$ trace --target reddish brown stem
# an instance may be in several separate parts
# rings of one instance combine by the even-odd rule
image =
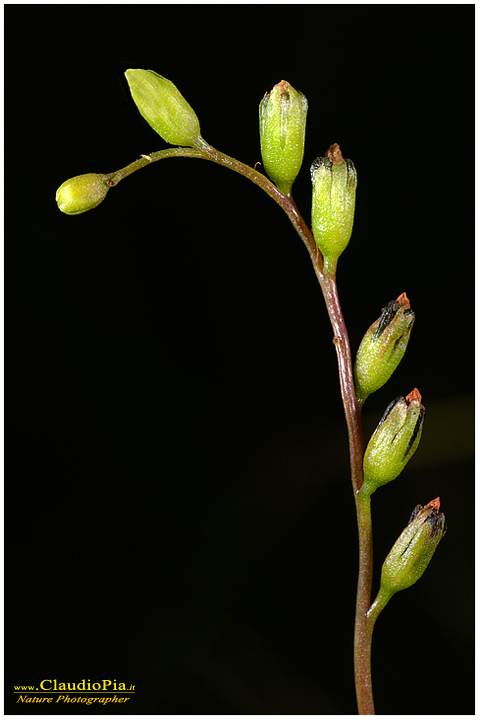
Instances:
[[[169,157],[187,157],[207,159],[229,168],[243,175],[260,187],[282,207],[308,250],[314,270],[322,290],[334,335],[333,340],[336,349],[339,372],[340,387],[348,433],[351,476],[356,506],[359,537],[359,569],[355,625],[354,654],[355,682],[359,714],[374,714],[370,664],[370,653],[373,622],[367,622],[371,595],[373,550],[370,510],[370,499],[361,492],[363,481],[363,437],[361,419],[361,405],[356,396],[354,383],[349,339],[339,300],[336,282],[336,262],[326,262],[316,244],[313,236],[291,197],[287,197],[265,176],[241,162],[222,153],[201,140],[195,148],[172,148],[145,156],[118,172],[108,176],[112,186],[128,175],[152,162]]]
[[[335,267],[320,277],[317,272],[324,296],[327,309],[334,333],[333,341],[336,348],[341,392],[348,432],[352,486],[355,494],[359,491],[363,483],[363,438],[361,418],[361,409],[356,397],[352,366],[349,338],[339,300],[335,274]]]
[[[359,543],[359,567],[355,619],[354,642],[354,668],[356,692],[358,711],[360,715],[371,715],[375,714],[372,689],[371,668],[371,646],[373,626],[368,621],[368,615],[370,607],[373,565],[373,543],[370,501],[370,497],[360,492],[355,495]]]
[[[359,568],[355,622],[354,655],[355,682],[359,714],[374,714],[370,664],[371,632],[367,621],[371,595],[373,553],[370,508],[370,498],[364,500],[360,492],[363,484],[363,436],[361,418],[361,405],[356,396],[349,339],[338,295],[336,280],[336,262],[326,263],[316,244],[313,235],[304,221],[291,197],[284,196],[263,174],[216,150],[202,141],[201,150],[205,157],[244,175],[258,185],[278,203],[287,214],[308,250],[314,270],[322,290],[334,335],[333,340],[336,349],[341,393],[348,432],[352,487],[354,492],[359,536]]]
[[[225,166],[249,179],[264,190],[284,210],[298,234],[306,246],[313,264],[317,263],[323,270],[323,257],[318,251],[314,238],[292,198],[281,192],[268,178],[251,167],[217,150],[201,139],[196,146],[204,158]]]
[[[334,343],[336,347],[341,391],[348,431],[352,487],[354,492],[357,516],[359,544],[359,566],[355,620],[354,641],[354,668],[357,702],[359,714],[375,714],[373,701],[370,654],[372,633],[368,623],[368,612],[370,607],[373,565],[373,543],[370,507],[370,497],[361,493],[363,482],[363,435],[361,417],[361,406],[356,396],[352,367],[349,339],[338,296],[335,267],[325,263],[324,273],[320,274],[315,267],[317,276],[321,285],[334,334]]]

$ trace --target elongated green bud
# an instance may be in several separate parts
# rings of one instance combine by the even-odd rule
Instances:
[[[335,262],[347,246],[351,236],[354,221],[355,201],[357,182],[357,175],[355,167],[351,160],[344,160],[338,144],[334,144],[327,150],[326,157],[318,157],[311,165],[311,176],[313,189],[312,200],[312,228],[315,240],[327,263]]]
[[[405,292],[394,301],[388,302],[381,315],[370,327],[361,342],[357,355],[354,370],[356,389],[358,398],[362,402],[371,394],[384,385],[390,377],[404,356],[408,343],[415,316],[410,307],[410,303]]]
[[[407,397],[398,397],[389,405],[369,442],[364,455],[364,478],[365,492],[371,495],[378,487],[395,479],[402,471],[417,449],[422,432],[425,410],[421,402],[421,396],[416,387]]]
[[[382,568],[380,590],[379,595],[390,597],[395,593],[411,586],[422,576],[432,557],[440,541],[446,532],[445,514],[439,512],[440,504],[440,499],[436,498],[425,506],[417,505],[413,511],[409,523],[397,540],[386,558]]]
[[[265,170],[270,178],[285,195],[290,196],[292,186],[302,165],[304,150],[306,120],[308,105],[307,100],[303,94],[297,91],[286,81],[282,81],[273,87],[271,92],[266,94],[260,104],[259,110],[260,128],[260,139],[262,159]]]
[[[135,103],[141,114],[154,130],[167,142],[174,145],[187,146],[195,146],[201,139],[199,121],[194,111],[176,87],[172,82],[151,70],[129,69],[125,74]]]
[[[77,215],[92,209],[99,205],[105,198],[110,186],[107,181],[107,176],[100,174],[91,173],[74,177],[64,182],[58,189],[56,193],[56,201],[59,208],[63,213],[70,215]]]

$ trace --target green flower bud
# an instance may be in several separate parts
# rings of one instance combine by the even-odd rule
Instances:
[[[201,139],[199,121],[194,111],[173,83],[167,79],[150,70],[130,69],[125,73],[133,99],[142,116],[157,133],[167,142],[174,145],[187,146],[195,146]]]
[[[308,106],[307,100],[303,94],[297,91],[287,82],[283,80],[272,88],[271,92],[266,94],[260,104],[259,110],[260,126],[260,140],[263,165],[269,177],[285,195],[290,196],[291,188],[302,164],[304,151],[306,118]]]
[[[317,158],[311,165],[311,176],[313,188],[312,201],[312,228],[315,240],[327,263],[337,260],[347,246],[350,239],[353,227],[357,181],[357,175],[355,167],[351,160],[344,160],[338,144],[334,144],[327,150],[326,157]]]
[[[421,402],[421,396],[416,387],[407,397],[398,397],[389,405],[371,438],[365,451],[363,464],[365,492],[371,495],[378,487],[395,479],[401,472],[416,451],[422,433],[425,410]]]
[[[395,543],[387,557],[382,568],[380,590],[379,595],[390,597],[395,593],[411,586],[421,577],[430,561],[440,541],[446,532],[445,514],[439,512],[440,504],[440,499],[436,498],[425,506],[417,505],[410,518],[409,523]]]
[[[64,182],[58,189],[56,193],[56,201],[60,210],[66,214],[71,215],[77,215],[92,209],[99,205],[104,199],[110,187],[107,181],[107,176],[100,174],[91,173],[74,177]]]
[[[406,294],[404,293],[394,301],[389,302],[383,310],[381,316],[372,324],[363,338],[357,353],[354,371],[357,395],[361,402],[385,384],[399,364],[405,353],[415,317]]]

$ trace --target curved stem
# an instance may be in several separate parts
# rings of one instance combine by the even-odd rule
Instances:
[[[138,159],[124,168],[106,175],[105,177],[108,185],[112,187],[116,186],[120,181],[134,172],[152,163],[162,159],[166,159],[172,157],[190,157],[203,159],[203,154],[199,151],[191,148],[175,147],[152,153],[149,155],[143,155]]]
[[[314,264],[321,270],[323,269],[323,258],[317,247],[312,234],[305,222],[291,196],[284,195],[268,178],[251,167],[217,150],[201,139],[195,148],[183,147],[168,148],[164,150],[145,155],[122,169],[106,175],[107,183],[112,187],[116,185],[123,179],[138,170],[156,161],[173,157],[188,157],[209,160],[228,168],[248,178],[267,193],[285,212],[304,243]]]
[[[205,158],[229,168],[232,170],[241,174],[249,179],[264,190],[287,214],[292,224],[304,243],[308,251],[313,263],[318,265],[323,270],[323,258],[317,247],[312,233],[305,222],[291,196],[288,196],[283,193],[264,175],[247,165],[217,150],[201,139],[197,147],[202,153]]]
[[[325,261],[316,244],[312,234],[305,223],[292,199],[284,195],[264,176],[240,162],[202,143],[202,150],[208,158],[241,173],[261,187],[284,209],[308,250],[314,270],[322,290],[333,332],[339,371],[340,388],[348,431],[351,477],[356,506],[359,535],[359,569],[355,626],[354,655],[355,679],[359,714],[374,714],[370,664],[371,631],[367,621],[371,594],[373,558],[372,532],[369,497],[363,502],[360,493],[363,483],[363,435],[361,419],[361,404],[356,396],[349,339],[338,295],[336,280],[336,261]]]
[[[391,598],[390,594],[384,591],[380,590],[375,600],[372,604],[368,612],[367,623],[367,630],[371,638],[376,620],[387,604]]]
[[[356,398],[349,338],[339,300],[336,282],[336,261],[325,261],[315,242],[312,234],[291,197],[284,194],[263,174],[214,148],[201,139],[194,148],[177,147],[156,152],[141,158],[123,169],[106,176],[108,184],[113,186],[135,171],[158,160],[173,157],[189,157],[209,160],[242,174],[264,190],[285,212],[308,250],[316,276],[321,287],[334,335],[333,341],[336,349],[341,393],[348,432],[351,476],[356,506],[359,537],[359,566],[355,626],[354,653],[355,681],[359,714],[374,714],[370,664],[370,654],[373,626],[377,616],[375,608],[384,608],[374,604],[369,609],[371,593],[373,554],[370,497],[361,492],[363,481],[363,436],[361,418],[361,401]]]
[[[349,438],[353,491],[358,492],[363,483],[363,440],[360,407],[356,397],[353,375],[349,339],[339,300],[336,282],[336,261],[327,265],[315,242],[313,235],[300,214],[292,198],[285,195],[269,180],[256,170],[221,152],[201,140],[197,146],[206,158],[225,166],[247,177],[260,187],[279,204],[289,217],[294,227],[306,246],[323,293],[327,309],[334,333],[334,342],[337,353],[341,393],[344,406]]]
[[[336,282],[336,263],[325,262],[326,274],[319,278],[334,333],[334,343],[337,351],[340,385],[348,432],[349,442],[351,477],[356,507],[359,543],[359,561],[354,638],[354,671],[358,710],[360,714],[375,714],[373,700],[370,663],[371,635],[368,629],[368,613],[370,604],[373,566],[373,541],[370,504],[370,496],[361,491],[364,482],[363,469],[363,435],[361,417],[361,405],[356,396],[351,359],[351,353],[348,335],[340,305]]]

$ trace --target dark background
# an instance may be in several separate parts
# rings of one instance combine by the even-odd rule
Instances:
[[[473,462],[473,6],[425,5],[7,6],[5,10],[5,216],[7,459],[6,532],[6,712],[42,712],[13,704],[10,687],[53,678],[67,683],[107,678],[136,685],[137,693],[122,712],[148,714],[355,714],[352,644],[357,565],[356,525],[332,332],[306,250],[278,206],[246,179],[210,163],[175,158],[142,170],[120,184],[97,210],[72,218],[58,212],[54,191],[68,177],[89,172],[110,172],[166,145],[146,124],[130,101],[122,75],[128,67],[148,67],[173,80],[197,112],[206,141],[253,166],[259,160],[258,103],[283,78],[309,98],[305,163],[293,190],[297,204],[310,222],[310,163],[335,141],[356,165],[359,179],[354,233],[339,264],[338,285],[353,349],[387,302],[406,290],[417,318],[406,357],[389,382],[364,407],[367,439],[392,398],[419,387],[427,411],[422,443],[403,475],[373,497],[376,593],[382,561],[416,505],[440,496],[449,529],[422,581],[395,597],[376,625],[373,646],[373,682],[377,712],[395,714],[473,714],[474,467]],[[60,712],[95,712],[99,709],[61,705]]]

